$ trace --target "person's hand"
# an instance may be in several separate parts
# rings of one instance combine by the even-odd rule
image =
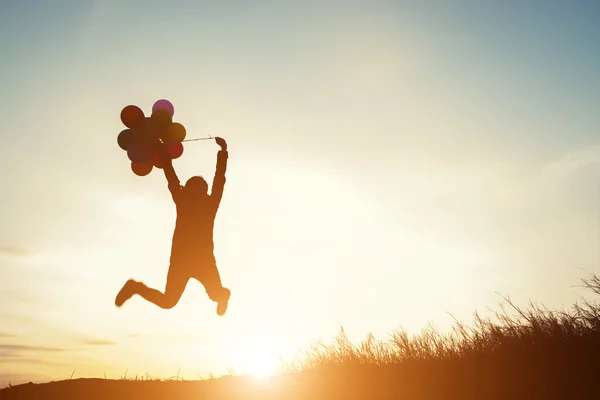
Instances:
[[[227,151],[227,144],[225,140],[223,138],[219,137],[215,137],[215,139],[216,143],[220,146],[222,151]]]
[[[165,143],[159,143],[158,142],[157,147],[159,158],[162,162],[167,161],[171,159],[169,153],[168,154],[167,144]]]

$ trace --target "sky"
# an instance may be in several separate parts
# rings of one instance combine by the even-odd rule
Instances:
[[[0,1],[0,152],[5,170],[0,179],[0,382],[44,381],[77,377],[119,377],[126,373],[192,379],[232,368],[244,374],[307,347],[315,340],[330,341],[342,326],[354,341],[370,333],[382,339],[400,326],[415,334],[431,322],[442,331],[450,328],[454,318],[469,323],[474,311],[496,310],[502,294],[525,306],[529,300],[557,309],[566,308],[586,294],[578,285],[581,278],[600,271],[600,11],[597,1],[261,1],[25,1]],[[130,277],[163,290],[176,212],[160,169],[143,178],[134,175],[115,138],[124,127],[118,117],[123,106],[134,103],[149,113],[154,102],[164,97],[175,105],[174,119],[186,127],[189,138],[222,136],[229,144],[227,183],[215,227],[215,254],[224,284],[233,291],[227,315],[220,318],[199,282],[190,282],[178,306],[166,311],[135,297],[118,310],[113,297]],[[197,173],[212,180],[218,147],[213,141],[186,142],[183,156],[173,163],[182,181]]]

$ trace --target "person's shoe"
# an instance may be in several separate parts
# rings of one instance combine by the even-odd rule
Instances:
[[[136,293],[134,289],[137,285],[139,283],[132,279],[129,279],[124,285],[117,295],[115,299],[115,306],[120,307]]]
[[[223,291],[221,297],[218,302],[216,311],[218,316],[223,316],[227,310],[231,292],[228,288],[223,288]]]

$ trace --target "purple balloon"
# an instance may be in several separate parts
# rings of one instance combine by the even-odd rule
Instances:
[[[163,109],[167,111],[168,111],[171,116],[171,118],[174,114],[174,108],[173,104],[169,101],[165,99],[161,99],[157,101],[153,104],[152,110],[153,112],[158,109]]]
[[[151,159],[153,153],[153,149],[151,148],[142,147],[134,143],[132,143],[128,148],[127,153],[128,157],[132,162],[137,163],[143,163]]]

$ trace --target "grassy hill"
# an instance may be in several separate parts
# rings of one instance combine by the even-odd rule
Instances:
[[[469,327],[457,322],[452,333],[441,334],[430,328],[412,337],[400,329],[386,342],[370,337],[358,344],[350,343],[343,330],[331,344],[316,344],[287,368],[284,374],[262,381],[249,377],[228,377],[199,381],[77,379],[43,384],[25,384],[0,390],[0,399],[113,399],[362,399],[600,399],[600,304],[596,302],[577,303],[568,311],[552,311],[530,304],[529,309],[521,309],[505,298],[508,308],[487,319],[476,316],[474,325]],[[600,277],[594,276],[583,280],[584,286],[600,296]]]

